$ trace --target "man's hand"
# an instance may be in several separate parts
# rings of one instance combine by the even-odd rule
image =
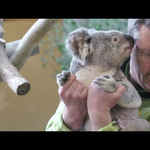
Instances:
[[[125,91],[125,87],[119,83],[116,91],[112,93],[108,92],[106,92],[100,89],[93,83],[89,85],[88,91],[87,106],[89,115],[91,122],[92,126],[92,130],[96,131],[103,127],[107,125],[112,121],[110,113],[110,111],[119,100]]]
[[[69,77],[66,83],[62,86],[60,86],[58,92],[61,99],[65,104],[65,110],[62,117],[65,125],[72,130],[80,130],[81,127],[84,120],[85,116],[87,112],[87,98],[88,88],[83,85],[83,84],[76,80],[76,76],[72,74],[71,73],[71,77]]]

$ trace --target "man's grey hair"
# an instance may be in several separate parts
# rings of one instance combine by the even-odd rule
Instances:
[[[134,40],[138,39],[138,33],[140,32],[138,32],[141,25],[144,25],[150,29],[150,19],[128,19],[128,23],[127,30],[130,35],[134,37],[132,38],[136,39]]]

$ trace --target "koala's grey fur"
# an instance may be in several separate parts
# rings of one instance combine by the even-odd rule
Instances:
[[[117,104],[112,108],[111,112],[112,120],[116,118],[120,120],[115,123],[119,124],[120,128],[124,131],[139,131],[150,130],[150,126],[149,122],[143,119],[139,119],[138,111],[138,107],[140,107],[141,103],[141,98],[136,90],[128,80],[123,73],[120,68],[122,64],[129,56],[131,52],[133,45],[131,36],[118,31],[113,30],[109,31],[97,31],[94,29],[89,30],[84,28],[79,28],[68,35],[66,42],[66,47],[68,51],[73,57],[70,67],[70,72],[63,71],[62,73],[57,75],[57,83],[62,86],[64,85],[71,72],[77,76],[77,80],[88,86],[93,82],[101,89],[108,92],[114,92],[117,88],[119,83],[125,86],[126,90],[124,94]],[[91,125],[89,117],[87,115],[83,124],[82,130],[92,130]]]

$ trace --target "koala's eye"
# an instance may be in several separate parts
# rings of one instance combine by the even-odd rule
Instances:
[[[113,44],[114,43],[115,44],[119,42],[120,40],[118,37],[114,36],[113,36],[111,40]]]
[[[113,40],[115,41],[113,42],[115,42],[119,41],[118,40],[115,36]]]

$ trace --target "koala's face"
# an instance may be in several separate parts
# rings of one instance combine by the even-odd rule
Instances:
[[[84,28],[79,28],[68,35],[66,42],[66,47],[71,54],[79,60],[82,64],[83,65],[98,65],[102,66],[119,67],[129,56],[132,50],[133,45],[134,47],[134,42],[133,38],[129,35],[128,34],[124,34],[121,32],[113,30],[109,31],[97,31],[93,29],[88,30]]]

